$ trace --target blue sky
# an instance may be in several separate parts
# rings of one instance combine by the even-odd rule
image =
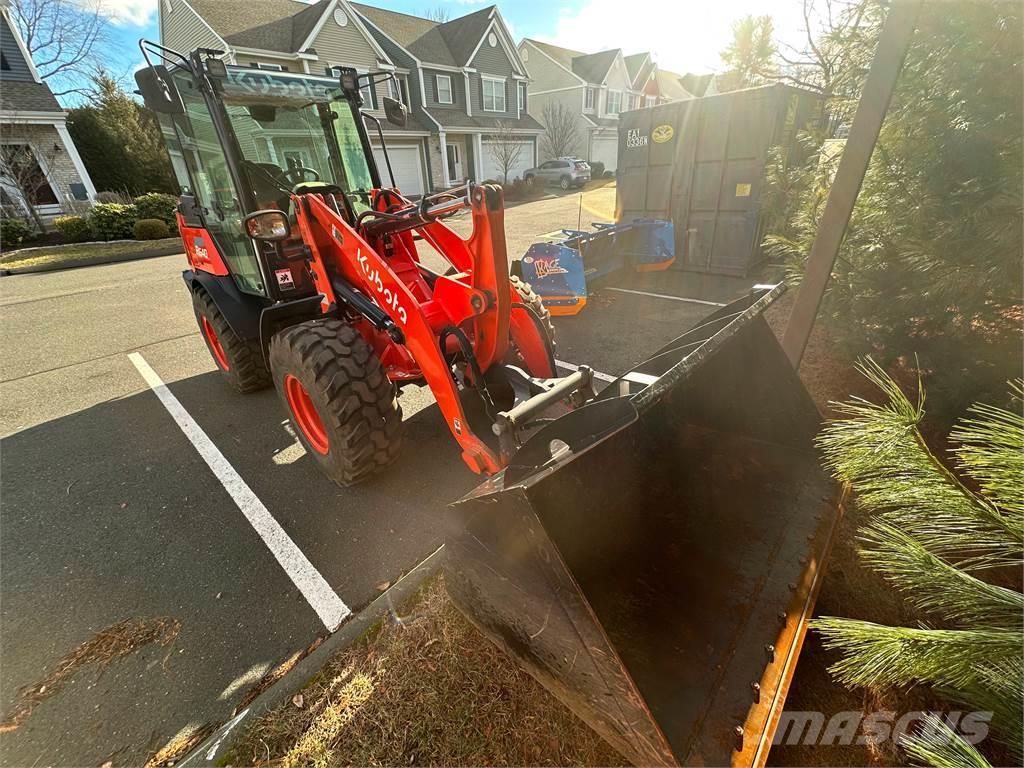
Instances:
[[[621,47],[626,54],[650,50],[661,67],[683,73],[687,71],[706,72],[720,70],[722,65],[718,55],[731,39],[730,27],[733,20],[746,14],[770,14],[774,18],[777,35],[784,41],[798,42],[804,35],[799,0],[613,0],[391,0],[366,0],[371,4],[407,13],[420,14],[432,8],[445,8],[453,18],[492,4],[497,5],[516,38],[533,37],[588,52]],[[116,73],[130,73],[139,62],[137,42],[140,37],[158,38],[156,19],[157,0],[100,0],[111,21],[111,30],[116,44],[110,66]]]

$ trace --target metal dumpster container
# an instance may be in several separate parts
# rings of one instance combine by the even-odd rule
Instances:
[[[447,542],[446,581],[452,599],[474,624],[635,765],[763,764],[797,657],[838,515],[838,491],[821,469],[812,443],[821,418],[761,314],[782,289],[776,286],[723,307],[606,388],[595,401],[544,427],[513,456],[508,467],[453,506],[463,530]]]
[[[787,164],[803,163],[805,150],[797,141],[797,134],[820,117],[821,97],[814,92],[783,85],[772,85],[713,95],[620,114],[617,221],[628,221],[639,217],[670,218],[676,227],[676,269],[718,274],[745,275],[763,260],[761,247],[766,221],[762,208],[765,168],[774,147],[784,152]]]

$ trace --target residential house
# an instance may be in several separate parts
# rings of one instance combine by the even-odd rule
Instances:
[[[649,53],[641,53],[625,57],[624,60],[632,78],[634,89],[642,93],[642,101],[641,106],[646,107],[694,98],[693,94],[683,85],[683,76],[660,67],[654,62]]]
[[[503,180],[506,167],[509,181],[537,163],[538,138],[544,129],[530,114],[527,95],[528,77],[500,11],[494,5],[443,23],[361,4],[353,4],[388,55],[400,66],[409,71],[411,110],[430,131],[428,160],[435,189],[463,182],[466,178]]]
[[[312,77],[338,77],[331,69],[340,66],[354,67],[360,73],[382,71],[394,73],[396,79],[363,89],[364,110],[380,120],[397,186],[407,195],[421,195],[430,189],[431,171],[427,161],[427,138],[431,135],[421,118],[412,113],[405,127],[394,126],[385,120],[382,100],[386,95],[408,104],[412,77],[416,75],[392,60],[351,5],[343,0],[320,0],[311,4],[292,0],[160,0],[159,21],[161,43],[183,53],[202,47],[224,50],[227,63],[261,69],[290,72]],[[382,174],[386,176],[384,157],[374,121],[367,121],[372,147]],[[280,141],[268,148],[271,162],[281,162],[290,152]]]
[[[631,75],[621,51],[617,49],[588,54],[527,38],[519,43],[519,53],[529,72],[529,113],[544,125],[544,110],[547,105],[562,104],[578,117],[579,147],[572,153],[592,162],[602,162],[607,170],[616,171],[618,147],[618,116],[620,112],[638,108],[641,104],[642,91],[634,87],[635,75]],[[637,75],[643,67],[637,66]]]
[[[45,224],[56,216],[72,213],[77,204],[88,204],[97,193],[66,127],[67,114],[60,106],[48,85],[42,80],[18,31],[10,16],[8,0],[0,0],[0,142],[5,161],[15,166],[17,179],[0,176],[0,199],[5,216],[13,210],[28,213],[26,206],[31,205]]]

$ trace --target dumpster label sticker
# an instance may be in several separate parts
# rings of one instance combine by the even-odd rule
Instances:
[[[648,136],[641,134],[639,129],[630,129],[627,131],[626,144],[626,148],[634,148],[643,147],[648,145]]]
[[[752,189],[752,185],[748,183],[740,183],[736,185],[735,192],[735,197],[750,197]]]
[[[674,130],[672,126],[668,124],[664,124],[658,126],[652,130],[651,135],[652,140],[656,143],[664,143],[670,141],[674,136]]]
[[[537,258],[534,262],[534,268],[538,277],[541,278],[555,274],[564,274],[569,273],[567,269],[560,266],[558,258],[545,259]]]

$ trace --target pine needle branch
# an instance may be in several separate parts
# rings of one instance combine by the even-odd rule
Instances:
[[[940,717],[934,714],[930,714],[925,717],[922,730],[923,735],[905,735],[899,742],[913,759],[918,760],[921,764],[938,768],[991,768],[990,764],[980,752],[949,727]]]
[[[1015,590],[989,584],[951,565],[928,551],[912,536],[886,522],[878,521],[867,526],[859,537],[867,545],[860,550],[865,563],[880,573],[903,593],[909,602],[922,612],[929,613],[961,627],[1012,629],[1024,629],[1024,595]]]
[[[1000,629],[978,630],[945,630],[892,627],[856,620],[831,617],[824,617],[813,622],[813,626],[821,633],[826,648],[842,650],[844,657],[829,668],[833,676],[847,686],[861,686],[875,689],[905,686],[921,682],[930,683],[960,692],[969,703],[973,691],[985,684],[984,669],[993,665],[1012,663],[1021,654],[1021,637],[1020,632]]]
[[[917,403],[912,405],[897,384],[870,357],[858,365],[859,370],[885,394],[887,402],[881,406],[859,398],[831,405],[845,418],[830,422],[817,440],[829,468],[838,479],[853,484],[860,504],[895,527],[913,536],[924,547],[935,556],[958,560],[959,567],[970,570],[1002,566],[1019,566],[1024,560],[1024,523],[1019,516],[1005,514],[984,498],[972,493],[930,451],[917,430],[924,413],[924,393],[919,381]]]
[[[1024,517],[1024,416],[1019,412],[1011,412],[985,404],[976,404],[968,410],[975,417],[961,420],[949,437],[960,444],[955,452],[960,467],[976,481],[984,494],[1012,515]],[[1011,392],[1019,403],[1024,397],[1024,380],[1010,382]]]

